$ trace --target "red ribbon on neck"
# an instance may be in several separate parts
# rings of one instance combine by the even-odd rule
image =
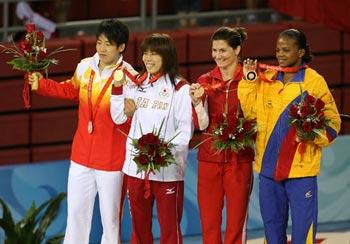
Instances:
[[[283,67],[259,63],[258,66],[258,75],[260,79],[266,82],[273,82],[276,78],[274,75],[273,80],[268,79],[265,75],[263,71],[264,70],[274,70],[278,72],[291,73],[295,73],[302,69],[307,67],[307,65],[298,66],[294,67]]]
[[[147,79],[148,75],[147,71],[146,73],[145,71],[142,75],[136,78],[132,79],[132,80],[137,86],[141,86],[146,79]],[[149,79],[148,84],[151,84],[158,80],[163,74],[161,73],[157,73],[155,74],[151,74]]]

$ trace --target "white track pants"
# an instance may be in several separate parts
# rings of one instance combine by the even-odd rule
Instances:
[[[67,210],[68,214],[66,231],[64,240],[64,244],[88,244],[91,226],[94,204],[97,192],[99,196],[99,201],[101,220],[103,228],[103,233],[101,241],[101,244],[116,244],[120,243],[119,220],[121,196],[123,181],[123,172],[119,171],[103,171],[93,169],[71,162],[68,179],[68,185],[67,202],[68,206]]]

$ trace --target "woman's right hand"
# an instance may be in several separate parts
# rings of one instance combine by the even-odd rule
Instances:
[[[202,95],[204,94],[204,89],[201,85],[197,83],[194,83],[190,85],[190,91],[189,91],[192,103],[194,106],[198,105],[200,103]]]
[[[256,58],[255,60],[247,58],[243,62],[243,72],[245,80],[251,81],[255,81],[257,77],[257,71],[256,73],[257,66],[257,62]]]
[[[125,98],[124,101],[124,112],[127,116],[128,117],[132,117],[135,112],[137,108],[135,103],[133,99],[127,98]]]
[[[39,84],[39,80],[44,77],[43,76],[41,73],[37,72],[33,72],[28,75],[28,83],[30,84],[31,88],[31,90],[35,91],[38,90]]]

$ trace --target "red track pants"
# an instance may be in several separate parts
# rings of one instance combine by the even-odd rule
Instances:
[[[144,180],[132,177],[128,177],[128,195],[130,203],[130,208],[132,219],[133,230],[131,244],[153,244],[152,225],[152,210],[154,201],[156,201],[158,219],[160,227],[160,244],[182,244],[182,236],[180,226],[182,216],[183,208],[184,181],[168,182],[149,181],[151,190],[151,194],[147,199],[143,196],[145,192],[144,187]]]
[[[207,162],[199,161],[198,172],[198,198],[202,231],[203,244],[222,244],[221,234],[222,212],[224,205],[224,198],[226,201],[226,227],[224,239],[224,244],[241,244],[246,242],[246,223],[247,211],[252,184],[252,163],[237,163],[239,164],[225,163]]]

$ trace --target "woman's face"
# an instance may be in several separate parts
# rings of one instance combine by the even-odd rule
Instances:
[[[284,37],[282,36],[277,40],[276,47],[276,57],[280,67],[294,67],[301,66],[302,62],[302,58],[305,53],[305,50],[298,47],[295,40],[291,38]]]
[[[162,67],[163,63],[162,58],[159,54],[153,51],[148,50],[143,53],[142,59],[144,63],[146,69],[148,73],[153,74],[155,74],[161,72]]]
[[[100,63],[103,67],[109,65],[115,64],[118,60],[121,52],[125,49],[125,44],[121,44],[118,48],[115,43],[111,43],[104,34],[101,34],[97,39],[96,46],[96,50],[99,56],[100,62]]]
[[[238,62],[238,55],[240,51],[240,46],[239,46],[235,49],[234,49],[224,40],[213,40],[212,43],[212,57],[216,63],[216,64],[220,69],[224,69]]]

